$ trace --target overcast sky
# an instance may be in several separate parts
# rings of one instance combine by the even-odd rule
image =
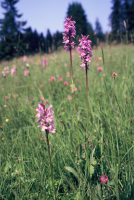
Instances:
[[[63,25],[66,15],[69,4],[74,3],[72,2],[77,2],[81,3],[87,17],[88,23],[89,21],[92,25],[94,29],[95,27],[95,22],[97,18],[98,18],[102,26],[103,31],[104,33],[109,30],[109,25],[108,27],[109,22],[108,18],[111,12],[111,6],[112,8],[111,0],[79,0],[75,1],[71,0],[21,0],[15,5],[19,12],[19,14],[23,14],[21,20],[27,21],[25,28],[31,26],[34,31],[35,29],[40,33],[42,32],[45,37],[48,28],[52,34],[56,32],[57,30],[62,32],[63,30]],[[3,18],[3,14],[1,14],[5,11],[0,6],[0,18]],[[1,3],[2,0],[0,0]]]

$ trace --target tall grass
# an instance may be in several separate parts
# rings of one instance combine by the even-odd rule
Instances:
[[[89,104],[88,138],[90,139],[87,145],[85,141],[86,125],[86,108],[85,71],[79,66],[80,60],[76,51],[73,51],[73,69],[75,77],[73,81],[77,90],[75,93],[76,111],[78,123],[80,143],[80,158],[77,157],[77,144],[78,144],[74,110],[72,99],[68,100],[68,95],[71,95],[71,80],[65,75],[70,71],[69,58],[69,54],[63,51],[53,54],[39,56],[28,57],[29,68],[30,76],[24,76],[25,63],[22,58],[15,59],[10,62],[0,63],[0,71],[7,66],[11,69],[13,65],[16,65],[18,71],[14,77],[7,73],[5,80],[1,75],[0,80],[0,146],[0,199],[53,199],[53,195],[49,161],[45,136],[37,126],[34,110],[37,108],[38,102],[47,100],[53,107],[56,130],[56,134],[49,134],[49,139],[51,150],[51,157],[53,168],[54,178],[54,182],[56,193],[56,199],[112,199],[134,199],[134,144],[133,140],[134,128],[134,60],[133,58],[134,50],[132,45],[127,46],[121,46],[111,47],[107,46],[103,48],[105,60],[105,66],[104,66],[101,48],[93,51],[93,57],[90,66],[89,80],[88,84],[90,97],[88,100]],[[87,175],[85,148],[89,144],[90,180]],[[102,173],[109,177],[107,184],[101,184],[100,180]],[[42,69],[42,64],[39,64],[38,60],[42,60],[47,57],[48,64],[45,69]],[[115,92],[114,89],[114,81],[112,75],[114,71],[118,74],[115,81]],[[54,82],[48,82],[52,75],[56,78]],[[99,66],[103,66],[103,71],[99,72],[97,70]],[[63,82],[58,82],[61,76],[63,77]],[[63,85],[64,81],[68,81],[69,85]],[[127,53],[127,68],[126,65],[126,51]],[[35,64],[30,63],[32,58]],[[4,96],[8,96],[7,101]],[[24,65],[24,69],[20,68]],[[43,88],[39,87],[43,84]]]

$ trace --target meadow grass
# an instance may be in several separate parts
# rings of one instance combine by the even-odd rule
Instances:
[[[27,59],[30,75],[24,77],[24,72],[27,64],[23,62],[23,58],[17,58],[9,62],[2,62],[0,65],[0,72],[7,66],[11,69],[14,64],[17,68],[15,76],[13,78],[9,72],[6,76],[6,78],[0,77],[0,157],[0,199],[5,200],[10,199],[53,199],[52,185],[49,160],[45,135],[38,126],[35,116],[35,110],[40,102],[47,100],[49,105],[53,104],[54,117],[56,132],[53,134],[49,133],[49,139],[56,195],[56,199],[76,199],[80,200],[89,199],[126,199],[134,199],[134,114],[134,49],[133,45],[121,45],[119,46],[107,46],[103,48],[104,58],[105,63],[103,66],[102,52],[100,47],[93,51],[93,56],[88,73],[89,80],[88,85],[89,92],[88,99],[89,116],[88,127],[88,150],[90,165],[90,171],[87,170],[85,149],[87,148],[85,137],[87,124],[86,111],[86,83],[85,70],[80,67],[80,59],[76,50],[73,51],[73,73],[75,76],[73,81],[77,90],[75,93],[76,113],[78,122],[78,127],[80,142],[80,154],[78,157],[78,151],[77,130],[73,102],[73,98],[70,85],[72,84],[71,79],[67,76],[67,72],[70,72],[69,53],[62,51],[46,55],[29,56]],[[102,173],[109,177],[107,184],[101,184],[100,180]],[[40,59],[43,63],[43,58],[47,59],[48,64],[45,69],[42,69],[42,64],[38,64]],[[114,79],[112,76],[113,72],[117,73],[115,80],[115,92],[114,89]],[[100,65],[104,69],[101,71],[96,71]],[[50,82],[51,75],[55,77],[55,81]],[[68,81],[68,85],[64,85],[65,80]],[[61,76],[63,81],[58,81]],[[31,58],[35,63],[31,63]],[[127,57],[127,67],[126,64],[126,55]],[[7,101],[4,97],[8,96]],[[67,63],[67,68],[64,64]]]

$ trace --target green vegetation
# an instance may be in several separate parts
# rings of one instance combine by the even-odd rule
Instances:
[[[48,105],[52,104],[54,113],[54,118],[56,130],[55,134],[49,134],[49,138],[56,196],[57,200],[75,199],[79,200],[90,199],[96,200],[101,199],[113,200],[118,199],[126,200],[134,199],[134,114],[134,50],[133,45],[125,46],[121,46],[107,46],[103,48],[103,57],[101,47],[93,50],[93,56],[88,73],[89,81],[89,95],[88,99],[89,103],[89,116],[88,143],[89,168],[87,168],[85,150],[87,147],[85,142],[86,124],[86,91],[85,70],[80,67],[80,59],[77,52],[73,50],[73,65],[74,83],[77,90],[75,93],[76,111],[77,116],[80,141],[79,154],[78,151],[78,146],[75,116],[71,90],[71,79],[67,76],[67,72],[70,72],[69,53],[63,51],[52,54],[43,55],[29,56],[27,60],[30,75],[24,77],[24,70],[26,70],[26,63],[24,63],[23,58],[16,58],[9,62],[4,62],[0,64],[0,73],[7,66],[11,69],[15,64],[17,68],[14,78],[10,73],[6,74],[6,79],[1,74],[0,81],[0,174],[0,200],[16,199],[17,200],[32,199],[53,200],[53,195],[50,168],[49,160],[45,135],[38,126],[35,116],[35,110],[40,102],[48,101]],[[109,177],[107,184],[101,184],[100,180],[102,173]],[[43,70],[42,65],[43,59],[47,59],[47,66]],[[114,71],[118,74],[115,78],[115,93],[114,90],[114,79],[112,75]],[[100,65],[104,69],[101,71],[96,70]],[[48,81],[52,76],[56,79],[52,82]],[[64,85],[65,80],[68,81],[68,85]],[[63,81],[58,81],[61,76]]]

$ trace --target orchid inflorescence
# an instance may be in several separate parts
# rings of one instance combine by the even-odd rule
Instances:
[[[40,122],[40,125],[37,127],[42,127],[41,131],[42,130],[43,131],[47,130],[52,133],[55,133],[56,130],[54,126],[52,125],[54,124],[53,117],[54,119],[53,113],[54,113],[51,109],[52,105],[48,105],[50,106],[47,108],[46,107],[47,101],[43,102],[45,103],[40,102],[38,105],[38,108],[35,110],[39,113],[35,116],[39,119],[35,122]]]
[[[63,40],[65,41],[62,43],[66,43],[65,44],[64,48],[65,46],[65,51],[67,51],[71,49],[72,48],[74,48],[74,44],[75,44],[73,41],[74,36],[75,38],[76,32],[74,24],[76,23],[75,21],[71,21],[72,16],[69,18],[65,18],[67,19],[63,22],[65,22],[64,27]]]
[[[86,36],[83,36],[81,33],[82,39],[79,40],[80,43],[78,47],[78,51],[80,56],[78,57],[81,57],[82,61],[82,64],[79,66],[84,67],[85,67],[85,71],[87,66],[87,70],[89,70],[88,66],[90,65],[86,63],[89,62],[90,64],[92,56],[92,52],[91,43],[90,45],[91,41],[89,40],[87,40],[89,36],[90,35]]]

